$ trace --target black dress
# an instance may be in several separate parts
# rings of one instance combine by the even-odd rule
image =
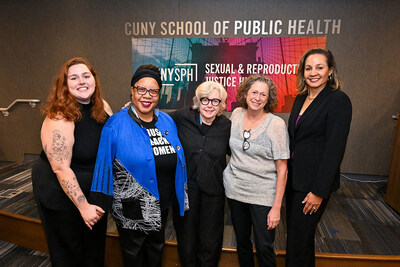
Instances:
[[[45,232],[49,248],[51,260],[53,266],[104,266],[105,235],[107,224],[107,216],[105,216],[90,230],[85,224],[78,210],[62,189],[56,176],[52,169],[44,151],[42,151],[41,155],[32,168],[33,189],[34,195]],[[75,141],[74,143],[71,162],[71,168],[74,172],[76,177],[83,192],[87,199],[90,191],[96,158],[98,146],[103,125],[96,122],[91,116],[91,104],[81,105],[82,120],[75,123],[74,137]]]

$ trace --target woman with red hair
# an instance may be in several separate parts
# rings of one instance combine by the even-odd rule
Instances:
[[[93,67],[84,58],[73,58],[65,63],[57,77],[55,84],[51,90],[43,111],[45,118],[41,131],[42,152],[32,169],[33,191],[48,244],[52,266],[104,266],[105,235],[107,224],[107,219],[103,209],[88,202],[87,197],[90,190],[99,141],[102,127],[112,112],[108,104],[102,99],[100,83]]]

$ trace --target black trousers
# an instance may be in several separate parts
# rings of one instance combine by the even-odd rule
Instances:
[[[40,201],[37,201],[37,205],[49,248],[51,262],[53,267],[66,266],[64,267],[77,266],[93,266],[100,267],[104,266],[105,244],[105,240],[107,225],[107,213],[93,226],[91,230],[86,226],[78,210],[66,211],[55,210],[46,208]]]
[[[182,218],[180,215],[177,203],[175,203],[173,220],[177,237],[179,258],[182,267],[207,267],[217,267],[220,258],[222,247],[224,224],[224,218],[225,196],[221,195],[213,196],[200,191],[197,186],[189,185],[188,189],[189,203],[189,209]]]
[[[161,229],[158,231],[150,231],[146,233],[141,231],[133,230],[129,229],[125,229],[117,225],[122,253],[124,266],[129,267],[133,266],[138,267],[162,267],[162,259],[163,251],[165,240],[165,225],[167,218],[168,210],[162,212],[162,218]]]
[[[254,259],[253,246],[251,240],[251,231],[253,227],[255,243],[257,253],[258,265],[261,267],[272,266],[276,266],[276,261],[274,251],[275,230],[267,230],[267,217],[271,207],[245,203],[228,198],[228,201],[231,213],[232,220],[237,242],[237,250],[240,267],[254,267]]]
[[[296,267],[300,266],[305,267],[311,267],[315,266],[315,234],[317,225],[321,218],[329,199],[324,199],[316,213],[304,215],[303,211],[304,205],[302,202],[308,193],[300,192],[292,189],[288,187],[286,191],[287,230],[286,264],[287,267]]]

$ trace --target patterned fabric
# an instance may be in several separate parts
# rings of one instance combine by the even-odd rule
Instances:
[[[91,203],[98,205],[107,210],[111,210],[114,191],[114,176],[113,172],[115,159],[117,159],[127,172],[133,176],[136,182],[157,199],[159,200],[159,195],[156,171],[155,160],[147,129],[136,123],[134,119],[135,117],[131,109],[125,108],[112,116],[107,122],[102,131],[93,179],[91,190]],[[155,125],[173,147],[177,155],[177,159],[175,177],[175,192],[180,210],[180,215],[183,216],[185,210],[186,194],[185,190],[186,178],[186,166],[184,154],[178,135],[175,123],[170,116],[161,111],[156,111],[157,121]],[[134,203],[124,203],[127,205],[137,205]],[[137,212],[137,206],[135,206],[135,217]],[[130,211],[125,210],[127,214]]]
[[[114,178],[113,191],[114,198],[112,208],[112,215],[117,224],[126,229],[137,230],[145,232],[157,230],[161,229],[161,213],[159,201],[136,181],[134,177],[122,166],[118,159],[115,159],[113,167]],[[124,207],[123,200],[127,200],[135,203],[138,208],[139,206],[141,215],[136,218],[129,218],[125,217],[126,212],[124,214]],[[133,207],[127,206],[125,209]]]

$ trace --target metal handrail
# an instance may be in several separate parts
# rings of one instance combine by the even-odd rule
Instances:
[[[36,105],[36,103],[40,103],[41,101],[38,99],[16,99],[6,108],[0,108],[0,111],[4,114],[2,115],[7,116],[9,115],[9,111],[15,104],[20,103],[29,103],[29,104],[33,109]]]

